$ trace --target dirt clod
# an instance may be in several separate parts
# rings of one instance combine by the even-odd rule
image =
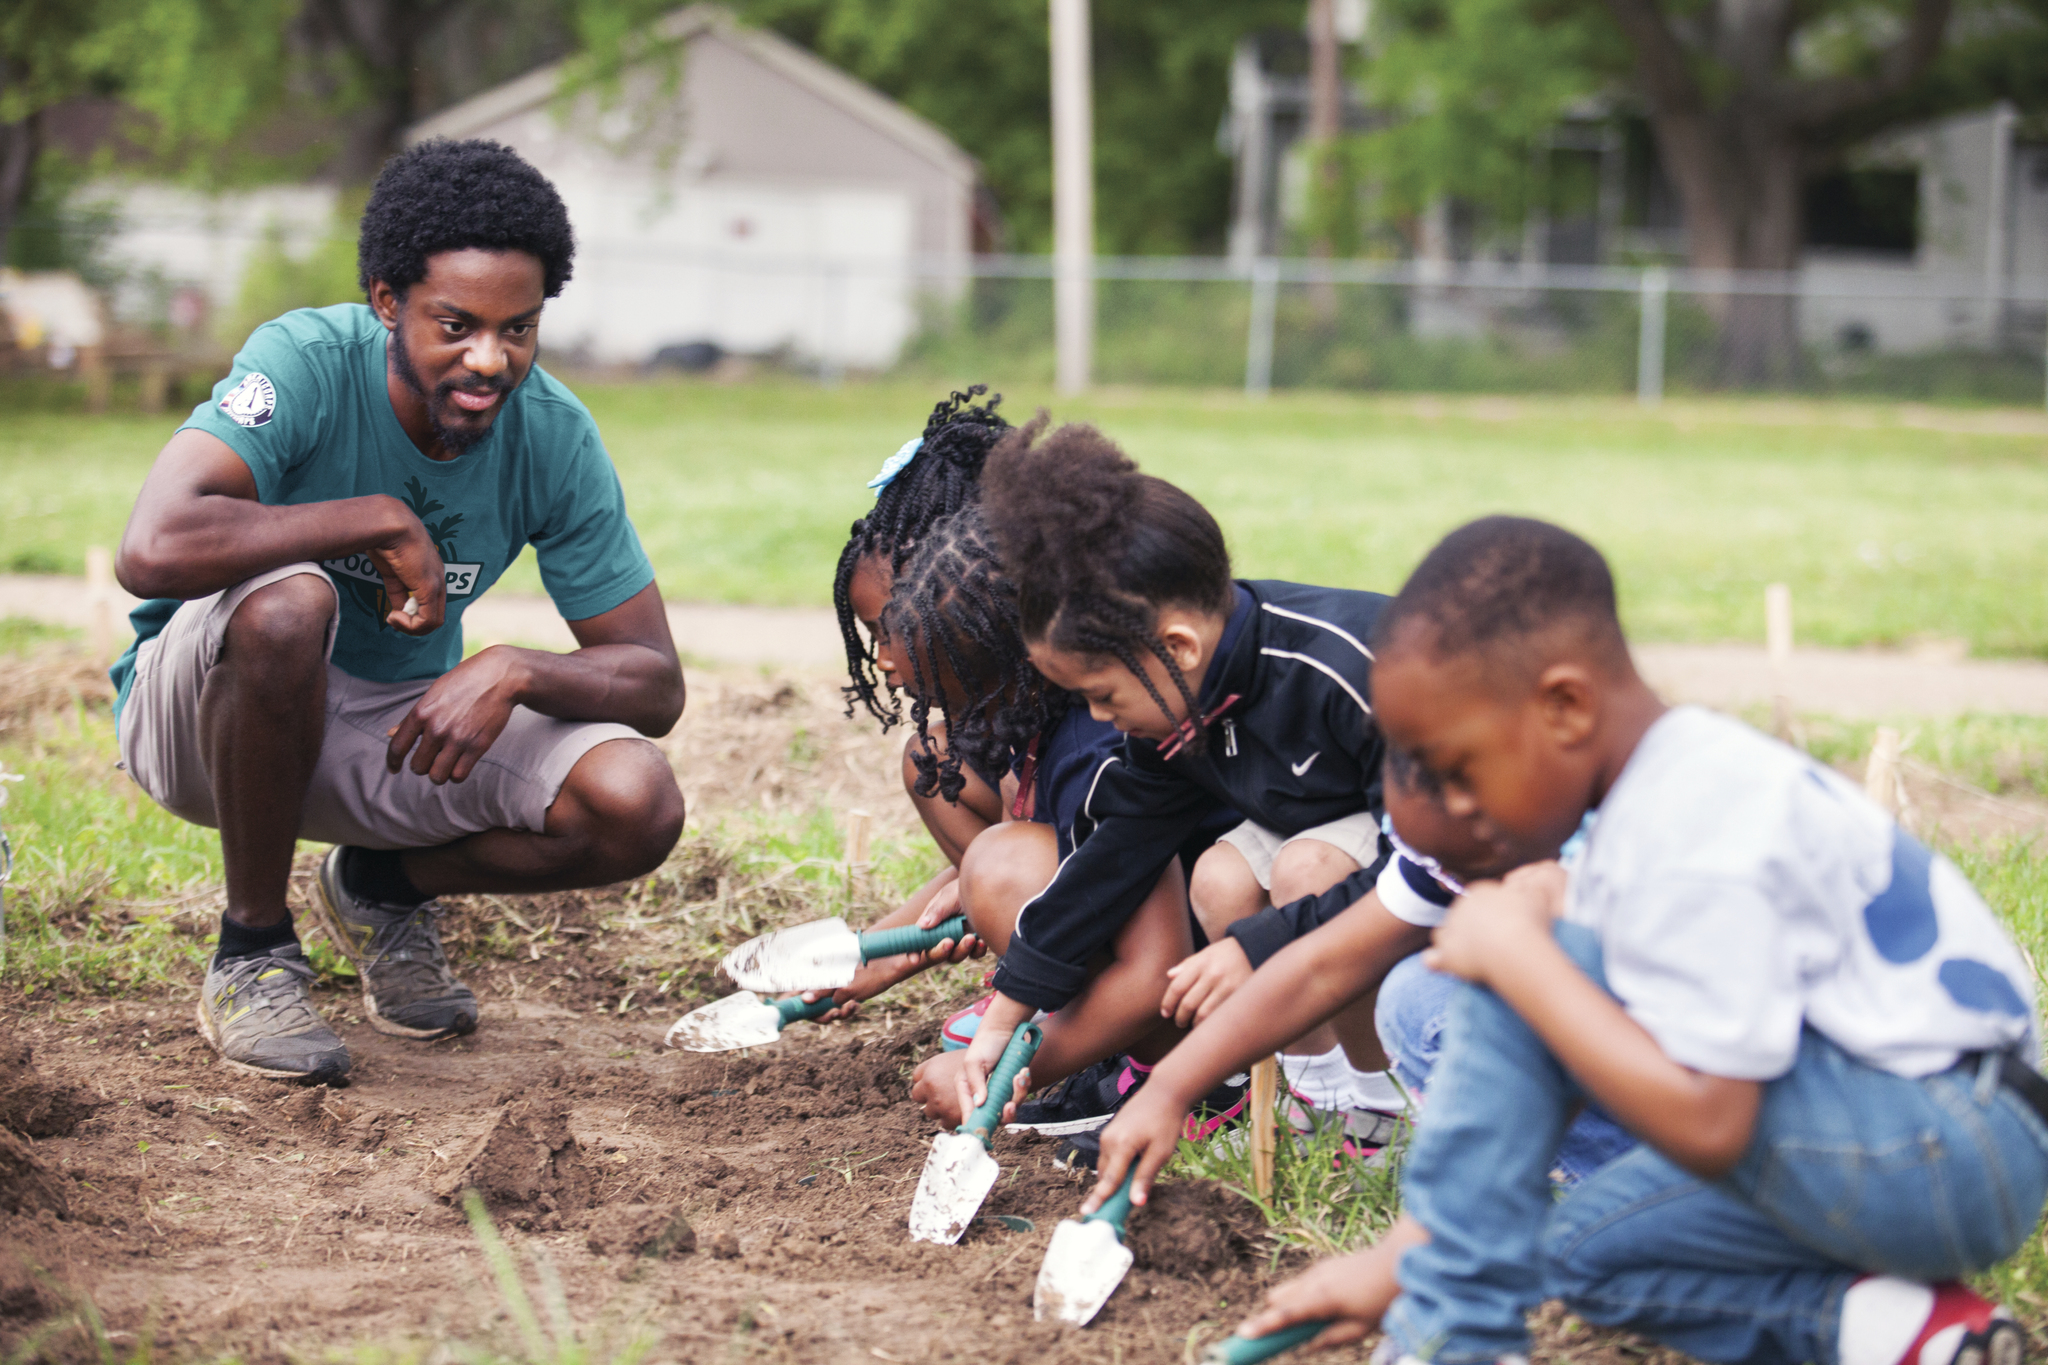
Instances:
[[[1161,1270],[1192,1278],[1242,1266],[1252,1261],[1264,1232],[1263,1221],[1256,1208],[1238,1193],[1212,1181],[1174,1181],[1156,1186],[1146,1207],[1129,1221],[1129,1241],[1136,1267]]]
[[[697,1244],[696,1234],[680,1209],[673,1205],[637,1204],[607,1207],[595,1214],[586,1233],[586,1247],[593,1254],[660,1258],[694,1251]]]
[[[98,1107],[78,1088],[50,1084],[34,1066],[32,1049],[7,1032],[0,1032],[0,1125],[34,1139],[67,1136]]]
[[[538,1099],[517,1101],[496,1112],[468,1152],[439,1183],[436,1192],[446,1199],[457,1199],[465,1189],[474,1187],[492,1210],[539,1207],[550,1213],[582,1210],[591,1203],[592,1182],[579,1145],[569,1129],[566,1109],[557,1101]]]
[[[45,1210],[60,1215],[68,1213],[68,1202],[60,1181],[44,1164],[25,1140],[0,1127],[0,1210],[17,1214],[31,1214]]]

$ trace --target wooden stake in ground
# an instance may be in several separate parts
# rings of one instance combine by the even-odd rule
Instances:
[[[1865,785],[1866,794],[1896,820],[1900,815],[1902,806],[1899,767],[1902,745],[1900,733],[1892,727],[1881,726],[1876,729],[1873,747],[1866,766]]]
[[[1248,1105],[1250,1121],[1250,1149],[1254,1187],[1261,1200],[1271,1197],[1273,1183],[1276,1135],[1275,1130],[1275,1113],[1278,1085],[1278,1061],[1270,1056],[1252,1065]]]
[[[1765,589],[1767,653],[1774,677],[1773,728],[1779,738],[1792,743],[1794,726],[1788,677],[1793,648],[1793,622],[1791,590],[1786,583],[1771,583]]]
[[[872,817],[868,811],[856,809],[848,812],[846,820],[844,859],[846,866],[846,880],[847,894],[850,899],[865,894],[869,870]]]
[[[104,546],[89,546],[85,554],[88,591],[86,628],[91,652],[95,662],[108,663],[113,660],[114,616],[113,601],[114,579],[111,553]]]

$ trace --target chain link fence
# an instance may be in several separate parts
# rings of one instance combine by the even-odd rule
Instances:
[[[1186,257],[1096,258],[1093,381],[1104,384],[1367,391],[1631,394],[1651,403],[1665,395],[1729,391],[2039,405],[2048,400],[2048,278],[1992,281],[1855,256],[1815,257],[1799,273],[1769,274],[1644,267]],[[768,246],[704,251],[623,234],[603,223],[589,225],[568,292],[548,305],[547,346],[554,362],[615,371],[674,355],[750,354],[830,380],[850,371],[1048,383],[1055,376],[1054,261],[1045,256],[873,256],[855,240],[824,240],[802,256]],[[290,307],[355,297],[352,230],[310,200],[296,229],[223,224],[153,211],[120,226],[67,227],[114,317],[164,351],[223,357],[257,321]]]
[[[1262,259],[1245,264],[1206,258],[1122,258],[1097,261],[1094,380],[1099,383],[1288,389],[1479,392],[1633,393],[1649,404],[1665,395],[1733,390],[2041,405],[2048,400],[2048,280],[1996,293],[1895,268],[1825,265],[1786,275],[1664,268],[1470,266]],[[928,281],[920,324],[897,364],[912,369],[1048,380],[1054,372],[1052,262],[1042,257],[978,257],[967,280]]]

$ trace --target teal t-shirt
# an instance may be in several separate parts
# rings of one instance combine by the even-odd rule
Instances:
[[[291,312],[256,329],[235,359],[231,372],[181,426],[207,432],[226,442],[250,466],[262,504],[291,505],[386,493],[404,501],[425,525],[447,567],[447,623],[426,637],[407,636],[384,624],[385,590],[367,556],[355,555],[323,562],[340,591],[342,612],[332,661],[350,675],[377,682],[439,677],[463,656],[462,615],[531,542],[546,589],[565,620],[585,619],[618,607],[653,581],[653,571],[627,516],[621,486],[590,413],[568,389],[536,365],[506,402],[486,438],[452,461],[429,460],[411,443],[392,408],[386,386],[386,330],[367,306],[352,304]],[[136,649],[163,629],[178,601],[147,601],[131,615],[138,641],[111,670],[122,703],[131,687]]]

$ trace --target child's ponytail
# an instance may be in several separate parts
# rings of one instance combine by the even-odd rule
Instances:
[[[983,509],[1002,551],[1005,570],[1017,582],[1023,635],[1067,652],[1116,658],[1138,678],[1168,717],[1174,714],[1140,662],[1141,651],[1160,659],[1183,700],[1183,714],[1195,714],[1193,690],[1158,635],[1158,611],[1165,606],[1227,614],[1232,604],[1231,564],[1223,535],[1213,516],[1194,498],[1170,483],[1144,473],[1091,425],[1069,424],[1047,433],[1048,419],[1043,414],[1005,437],[991,454],[984,482]]]

